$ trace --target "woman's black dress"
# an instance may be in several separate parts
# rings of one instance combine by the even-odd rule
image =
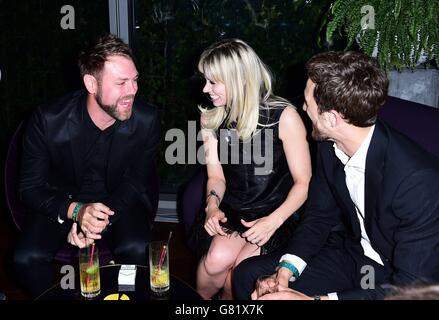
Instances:
[[[221,126],[217,133],[218,145],[218,153],[226,182],[226,190],[219,208],[224,212],[227,218],[227,222],[221,225],[230,233],[234,231],[242,233],[248,229],[239,221],[242,219],[248,222],[269,215],[283,203],[293,185],[293,181],[283,148],[282,142],[279,138],[279,122],[280,116],[285,107],[279,107],[272,109],[261,109],[259,123],[267,125],[263,127],[258,126],[257,131],[249,142],[238,140],[234,129]],[[298,222],[298,215],[291,215],[273,235],[267,243],[262,246],[262,254],[269,253],[285,245]],[[195,224],[195,235],[199,257],[207,252],[210,244],[211,238],[204,229],[205,216],[204,207]]]

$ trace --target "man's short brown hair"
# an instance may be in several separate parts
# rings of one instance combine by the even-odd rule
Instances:
[[[90,47],[82,51],[79,56],[78,65],[80,70],[81,76],[88,74],[92,75],[96,78],[99,79],[105,63],[109,56],[123,56],[129,58],[134,62],[134,58],[131,50],[128,45],[123,42],[120,38],[112,34],[108,34],[98,39],[96,43]]]
[[[341,113],[348,123],[360,127],[366,127],[375,123],[378,111],[384,103],[387,96],[388,84],[386,72],[379,68],[376,60],[361,53],[352,51],[346,51],[344,52],[328,52],[317,54],[308,61],[306,65],[308,73],[308,77],[316,84],[314,95],[320,113],[331,110],[335,110]]]

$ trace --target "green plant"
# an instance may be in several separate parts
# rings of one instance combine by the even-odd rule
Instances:
[[[420,57],[425,56],[428,61],[438,56],[439,44],[439,0],[334,0],[328,12],[326,30],[326,40],[330,42],[336,30],[341,30],[347,35],[348,43],[347,48],[351,47],[356,41],[363,52],[371,56],[376,56],[380,65],[386,69],[395,68],[399,70],[405,67],[413,69],[417,64]]]

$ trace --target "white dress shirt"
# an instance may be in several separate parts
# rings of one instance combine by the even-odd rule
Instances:
[[[366,256],[380,264],[384,265],[380,256],[372,247],[364,226],[365,212],[365,174],[366,158],[371,139],[376,126],[372,126],[368,134],[354,155],[350,158],[334,144],[335,154],[345,166],[344,169],[346,176],[346,184],[355,207],[361,231],[361,245]]]

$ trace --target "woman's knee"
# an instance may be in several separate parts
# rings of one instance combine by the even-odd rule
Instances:
[[[223,272],[232,268],[235,262],[236,258],[231,253],[224,249],[216,248],[210,248],[210,249],[204,258],[203,261],[206,271],[210,275],[215,275]]]

